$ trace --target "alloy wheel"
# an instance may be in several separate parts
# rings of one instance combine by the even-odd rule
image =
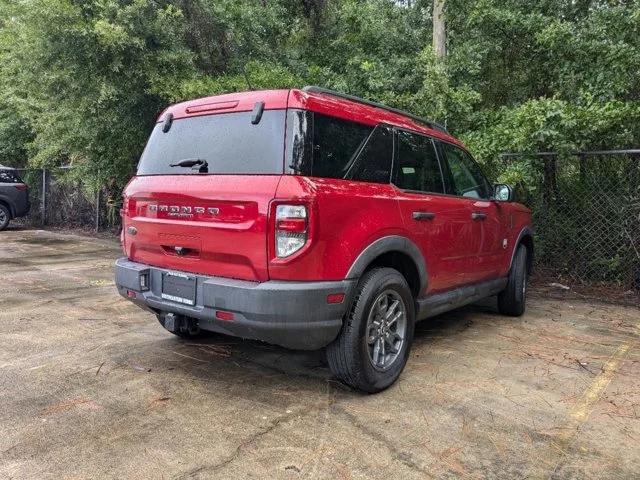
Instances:
[[[373,302],[367,319],[366,340],[370,360],[374,368],[384,371],[389,369],[398,359],[403,348],[407,329],[407,320],[406,307],[400,295],[393,290],[384,290]]]

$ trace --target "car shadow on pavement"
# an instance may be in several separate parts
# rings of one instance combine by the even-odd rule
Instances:
[[[5,232],[14,232],[30,230],[33,229],[26,226],[20,224],[10,223],[5,230]]]
[[[488,314],[492,316],[499,315],[497,310],[496,297],[491,297],[477,302],[436,316],[417,323],[415,329],[413,348],[417,348],[436,339],[445,337],[450,338],[466,330],[470,327],[484,314]]]
[[[328,386],[347,392],[353,392],[334,379],[327,365],[324,350],[314,351],[291,350],[257,341],[240,339],[220,334],[208,332],[204,335],[193,339],[181,339],[172,336],[162,341],[160,347],[174,356],[173,369],[183,370],[186,374],[207,379],[214,378],[230,385],[234,385],[237,393],[237,382],[241,381],[255,388],[259,386],[269,388],[276,383],[281,385],[298,382],[301,389],[316,390]],[[481,314],[495,315],[497,310],[494,297],[417,323],[412,351],[422,350],[442,338],[452,338],[468,329]],[[422,361],[426,360],[423,352]],[[407,368],[411,369],[411,361]]]

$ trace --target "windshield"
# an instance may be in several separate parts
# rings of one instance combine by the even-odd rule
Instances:
[[[266,110],[257,126],[251,123],[252,112],[245,112],[211,115],[174,120],[168,132],[163,132],[163,122],[157,123],[142,154],[138,167],[137,175],[156,175],[201,174],[198,167],[171,167],[170,164],[176,164],[186,159],[200,159],[207,162],[209,174],[283,174],[285,110]]]

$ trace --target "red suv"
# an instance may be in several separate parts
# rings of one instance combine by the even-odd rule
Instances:
[[[179,336],[191,336],[206,330],[278,344],[292,349],[326,349],[329,366],[339,380],[369,393],[381,390],[395,382],[408,360],[415,322],[497,293],[500,312],[513,316],[524,313],[527,278],[534,254],[530,210],[512,200],[511,189],[505,185],[491,186],[464,146],[439,125],[389,107],[314,86],[300,90],[259,91],[222,95],[185,102],[170,107],[160,116],[140,160],[137,173],[124,190],[122,245],[126,256],[115,263],[118,292],[156,315],[164,328]]]

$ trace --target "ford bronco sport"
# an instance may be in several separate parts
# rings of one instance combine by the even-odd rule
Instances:
[[[120,294],[156,315],[164,328],[179,336],[191,336],[205,330],[274,343],[293,349],[326,349],[329,367],[340,380],[362,391],[377,392],[389,386],[398,378],[408,359],[415,322],[497,293],[500,312],[517,317],[524,312],[527,283],[533,256],[533,241],[529,209],[512,201],[512,190],[506,185],[491,186],[464,146],[439,125],[389,107],[316,87],[300,90],[259,91],[215,96],[173,105],[160,115],[139,163],[138,172],[124,190],[122,245],[126,256],[116,261],[116,283]]]

